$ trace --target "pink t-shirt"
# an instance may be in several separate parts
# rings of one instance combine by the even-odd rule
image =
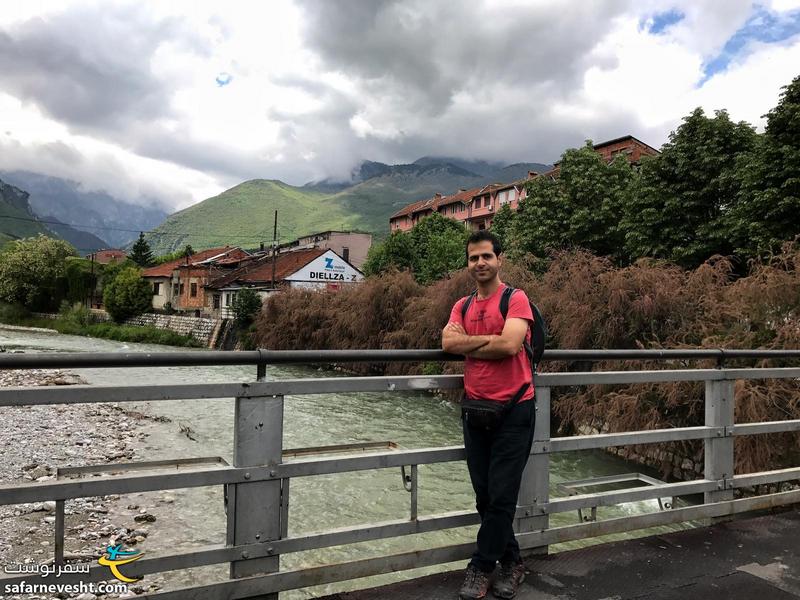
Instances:
[[[501,401],[511,400],[525,381],[532,384],[519,401],[532,399],[534,395],[530,361],[523,347],[515,356],[494,360],[465,357],[464,380],[465,392],[468,397]],[[449,321],[461,324],[469,335],[501,335],[505,322],[500,312],[500,301],[505,284],[501,284],[493,295],[485,299],[474,296],[463,321],[461,316],[462,306],[466,299],[462,297],[453,307]],[[523,290],[517,289],[510,298],[507,318],[521,318],[533,323],[533,317],[528,298]],[[530,327],[525,338],[530,342]]]

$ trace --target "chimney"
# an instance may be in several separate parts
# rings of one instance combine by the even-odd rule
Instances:
[[[440,193],[436,193],[435,195],[435,199],[438,200],[442,199],[442,194]]]
[[[265,248],[264,242],[261,242],[260,245],[260,251],[263,252]]]

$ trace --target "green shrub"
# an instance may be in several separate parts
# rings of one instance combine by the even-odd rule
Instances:
[[[127,267],[120,271],[103,289],[103,300],[107,311],[114,321],[120,323],[131,317],[144,313],[152,308],[152,289],[149,283],[142,279],[139,268]]]
[[[234,300],[232,307],[237,326],[243,329],[250,325],[261,309],[262,305],[262,299],[255,291],[246,288],[238,291]]]
[[[19,304],[11,304],[0,302],[0,322],[11,324],[16,324],[30,317],[30,312],[23,306]]]
[[[92,323],[91,313],[87,307],[80,303],[71,304],[65,299],[61,304],[59,311],[59,319],[62,321],[80,326],[85,326]]]

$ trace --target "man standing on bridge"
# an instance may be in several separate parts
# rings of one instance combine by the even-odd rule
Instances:
[[[477,536],[477,548],[468,566],[459,597],[465,600],[476,600],[487,596],[490,577],[499,560],[500,568],[492,587],[493,594],[501,598],[512,598],[526,575],[518,543],[514,536],[513,523],[522,475],[532,446],[535,411],[531,362],[523,346],[525,340],[530,341],[530,326],[533,322],[533,314],[526,293],[516,289],[506,300],[508,307],[504,320],[501,310],[501,300],[507,286],[501,282],[498,274],[502,261],[502,247],[497,237],[486,231],[477,231],[469,237],[466,248],[468,272],[477,285],[475,293],[456,302],[442,334],[443,351],[465,355],[464,378],[465,397],[462,406],[463,433],[469,473],[476,496],[476,507],[482,521]]]

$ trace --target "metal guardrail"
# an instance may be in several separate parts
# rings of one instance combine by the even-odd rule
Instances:
[[[228,512],[226,543],[163,556],[143,558],[126,566],[126,573],[134,576],[229,562],[231,580],[149,595],[159,599],[188,598],[221,599],[261,596],[291,589],[466,559],[474,544],[462,544],[311,568],[280,571],[279,557],[283,554],[478,524],[474,510],[418,516],[417,465],[465,460],[462,446],[383,451],[313,458],[297,462],[283,461],[292,452],[282,448],[284,396],[338,392],[455,389],[464,386],[462,376],[348,377],[200,384],[121,386],[75,386],[52,388],[0,388],[0,406],[42,405],[153,400],[235,398],[233,465],[208,464],[206,459],[191,459],[179,469],[138,471],[130,463],[110,477],[0,485],[0,505],[53,500],[59,502],[81,497],[217,485],[226,485]],[[728,517],[740,513],[800,502],[800,490],[734,500],[734,489],[800,479],[800,467],[734,476],[734,436],[800,431],[800,419],[763,423],[734,424],[734,384],[737,379],[800,378],[800,368],[717,369],[557,373],[536,375],[536,422],[532,452],[522,482],[515,525],[522,548],[542,552],[555,543],[701,519]],[[705,381],[705,421],[704,426],[554,438],[550,434],[550,389],[559,386],[678,381]],[[551,453],[695,439],[705,442],[705,469],[703,479],[549,498],[549,457]],[[411,466],[410,475],[404,473],[404,486],[412,491],[409,518],[288,536],[290,482],[294,477]],[[0,356],[0,368],[257,364],[261,380],[265,363],[439,360],[455,359],[439,351],[330,351],[287,352],[256,351],[250,352],[194,352],[130,355],[110,354]],[[753,358],[799,358],[800,351],[667,350],[663,351],[549,351],[546,356],[549,360],[645,360]],[[634,501],[703,493],[703,504],[653,513],[550,528],[548,515]],[[86,574],[62,574],[60,583],[108,580],[108,570],[96,566]],[[0,577],[0,585],[18,583],[23,577]]]

